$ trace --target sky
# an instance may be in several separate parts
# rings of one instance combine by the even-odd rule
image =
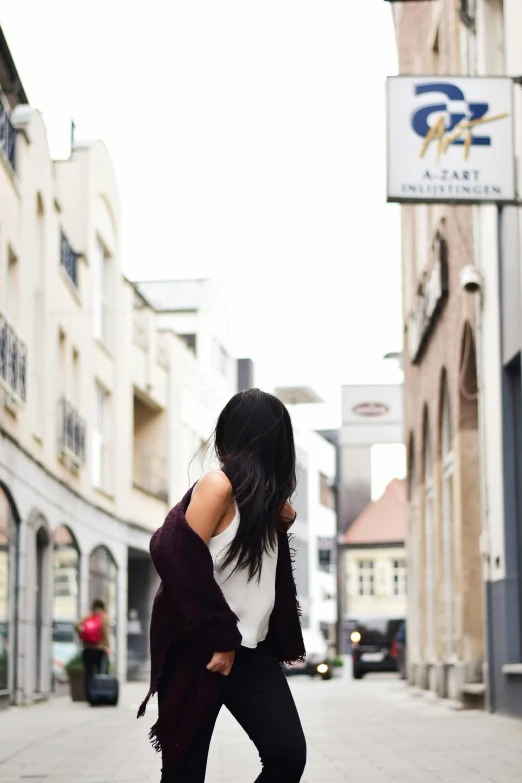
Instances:
[[[400,208],[385,203],[385,79],[397,69],[391,6],[382,0],[223,0],[91,0],[88,4],[63,0],[0,0],[0,21],[31,104],[43,112],[54,157],[67,157],[71,118],[75,121],[77,139],[101,138],[109,149],[118,179],[123,213],[123,270],[131,280],[210,276],[226,283],[233,353],[256,361],[256,382],[264,387],[309,384],[327,401],[312,413],[319,426],[337,426],[341,383],[397,381],[400,375],[392,363],[381,361],[385,353],[401,349]]]

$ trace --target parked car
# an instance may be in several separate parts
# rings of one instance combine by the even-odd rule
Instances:
[[[394,641],[397,631],[403,620],[402,618],[393,619],[378,617],[380,618],[366,618],[353,621],[350,637],[352,654],[353,679],[360,679],[366,674],[372,672],[392,672],[397,671],[397,659],[394,648]]]
[[[53,626],[52,659],[53,657],[52,672],[54,682],[63,682],[67,681],[67,675],[65,669],[67,662],[79,651],[80,647],[75,633],[73,621],[54,621]]]
[[[328,643],[320,632],[316,632],[311,629],[303,629],[303,637],[307,654],[304,662],[283,666],[283,670],[287,676],[302,674],[314,677],[319,676],[324,680],[328,680],[332,678],[333,674],[333,662]]]

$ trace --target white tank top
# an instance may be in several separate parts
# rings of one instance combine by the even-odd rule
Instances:
[[[218,567],[226,555],[226,551],[236,534],[239,524],[239,513],[236,505],[236,514],[229,526],[221,533],[210,539],[209,548],[214,564],[214,578],[220,587],[229,606],[239,619],[238,628],[242,636],[242,647],[254,648],[267,637],[270,617],[275,604],[275,584],[277,561],[277,542],[275,552],[264,553],[260,580],[254,579],[248,581],[248,569],[233,572],[234,564],[221,571]]]

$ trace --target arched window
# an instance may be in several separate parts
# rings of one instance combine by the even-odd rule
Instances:
[[[74,627],[80,613],[79,599],[80,595],[80,555],[78,546],[75,538],[67,526],[61,526],[53,533],[53,679],[60,681],[65,679],[65,665],[74,652],[76,645]]]
[[[9,600],[14,592],[14,586],[15,572],[14,565],[16,554],[16,535],[15,520],[12,507],[8,497],[0,485],[0,692],[11,690],[10,669],[14,661],[14,629],[12,625],[14,608]]]
[[[16,689],[16,672],[15,665],[17,650],[16,606],[12,598],[16,595],[18,575],[16,565],[18,554],[18,522],[19,518],[12,500],[7,490],[0,485],[0,691],[14,693]]]
[[[446,655],[448,659],[454,653],[454,623],[453,606],[454,584],[454,518],[453,514],[454,492],[454,471],[453,432],[448,383],[444,375],[442,390],[441,425],[442,490],[442,520],[445,610],[446,646]]]
[[[434,496],[432,440],[428,414],[426,410],[424,426],[424,485],[425,501],[424,516],[425,552],[425,578],[426,622],[426,650],[429,657],[433,659],[435,648],[434,607]]]
[[[99,546],[91,552],[89,560],[89,603],[91,604],[97,598],[104,600],[107,606],[113,637],[111,641],[111,649],[114,654],[116,650],[116,646],[115,642],[117,633],[117,591],[118,571],[116,561],[108,549],[104,546]]]
[[[68,527],[62,526],[55,531],[53,536],[54,550],[54,582],[53,605],[53,618],[55,622],[76,622],[79,615],[79,577],[80,557],[77,542]]]

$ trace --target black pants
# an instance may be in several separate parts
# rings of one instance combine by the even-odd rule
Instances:
[[[85,648],[83,651],[83,657],[85,681],[85,694],[87,702],[91,703],[92,700],[90,691],[91,681],[95,673],[100,673],[105,663],[106,654],[104,650],[93,648]]]
[[[286,679],[273,653],[266,643],[261,643],[256,649],[240,648],[236,654],[235,663],[229,676],[215,675],[223,678],[222,699],[211,718],[181,761],[174,770],[163,770],[162,783],[204,783],[210,742],[221,706],[225,705],[254,743],[259,753],[263,769],[256,783],[300,783],[306,761],[306,743],[297,710]]]

